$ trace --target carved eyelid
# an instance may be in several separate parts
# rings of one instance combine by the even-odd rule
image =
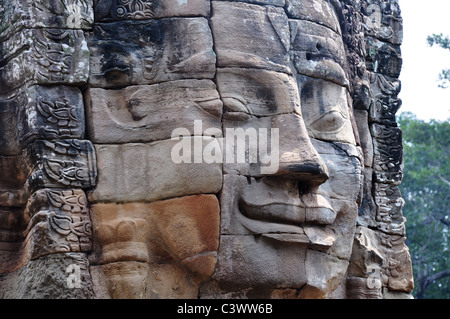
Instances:
[[[314,130],[318,131],[322,131],[331,132],[340,130],[345,124],[345,120],[347,120],[349,116],[346,116],[344,112],[336,108],[334,108],[322,114],[311,121],[309,123],[309,127]],[[321,122],[329,120],[333,118],[337,119],[340,121],[335,123],[335,125],[331,126],[326,126],[327,130],[325,130],[322,128],[317,128],[318,125],[320,127]]]
[[[251,114],[247,106],[247,101],[241,96],[233,94],[225,94],[221,96],[225,107],[227,111],[238,112],[242,112],[246,113]]]
[[[348,119],[349,117],[350,116],[343,111],[342,111],[340,107],[332,107],[327,111],[317,116],[308,122],[312,123],[316,122],[320,120],[326,116],[332,113],[337,113],[344,119]]]

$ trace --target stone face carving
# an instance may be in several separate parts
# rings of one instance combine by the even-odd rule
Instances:
[[[401,133],[394,116],[401,105],[399,98],[401,61],[402,20],[397,0],[242,0],[238,1],[204,0],[60,0],[52,2],[21,0],[0,0],[0,296],[6,298],[390,298],[407,298],[414,287],[402,208],[404,203],[398,188],[402,178]]]
[[[93,263],[99,282],[106,281],[107,290],[102,297],[115,296],[119,297],[168,298],[178,297],[195,298],[198,293],[198,286],[212,275],[216,263],[219,240],[219,200],[213,195],[195,195],[150,203],[102,204],[95,204],[91,210],[95,243]],[[178,287],[178,294],[173,291],[174,286]],[[142,264],[138,268],[135,264]]]
[[[207,20],[203,18],[169,18],[165,19],[147,20],[139,22],[126,21],[96,24],[92,32],[88,34],[87,38],[90,54],[90,72],[89,83],[94,87],[108,88],[135,85],[150,84],[180,79],[213,79],[215,71],[215,56],[212,39]]]
[[[177,80],[150,85],[140,86],[131,86],[118,90],[109,90],[97,88],[91,88],[87,94],[86,109],[90,115],[87,121],[91,140],[96,143],[154,142],[171,138],[173,130],[183,127],[194,133],[194,120],[200,120],[205,128],[213,128],[221,132],[221,121],[223,105],[220,99],[214,82],[210,80]]]

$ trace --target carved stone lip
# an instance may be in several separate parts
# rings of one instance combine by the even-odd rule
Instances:
[[[237,213],[238,219],[242,226],[253,234],[281,242],[286,243],[292,243],[308,245],[313,249],[320,249],[318,250],[328,249],[334,244],[336,237],[334,233],[331,229],[327,229],[326,225],[318,225],[318,223],[312,222],[293,223],[292,220],[283,220],[279,218],[275,220],[261,219],[257,219],[255,215],[255,211],[249,214],[248,207],[251,210],[258,210],[259,213],[263,212],[266,216],[273,216],[276,211],[282,208],[290,208],[294,218],[301,215],[301,210],[306,208],[294,205],[280,204],[276,203],[274,204],[259,206],[246,206],[247,210],[243,212],[244,207],[242,204]],[[330,209],[323,207],[321,208],[316,208],[317,210],[324,209]],[[327,220],[325,216],[322,220]]]
[[[279,242],[293,244],[301,244],[309,246],[310,249],[327,250],[334,245],[336,237],[333,231],[325,227],[305,225],[299,226],[269,222],[251,219],[245,216],[241,213],[238,213],[238,218],[242,226],[243,226],[254,235],[261,235],[262,237],[271,239]]]
[[[244,200],[240,202],[240,209],[243,215],[251,219],[253,219],[278,223],[299,224],[305,222],[306,212],[306,208],[297,205],[281,203],[273,203],[261,205],[257,205],[249,203]]]
[[[309,194],[305,196],[302,196],[298,203],[287,203],[271,201],[257,204],[241,199],[239,203],[239,211],[246,217],[254,220],[265,221],[269,223],[277,223],[291,225],[299,225],[305,223],[309,225],[328,225],[333,223],[336,217],[336,213],[328,202],[323,196],[316,194]]]

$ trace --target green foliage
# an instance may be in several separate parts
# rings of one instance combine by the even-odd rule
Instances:
[[[444,36],[441,32],[441,34],[434,34],[430,36],[427,37],[428,44],[432,47],[435,43],[436,44],[440,46],[445,49],[450,49],[450,39],[448,36]]]
[[[408,245],[413,263],[415,286],[414,294],[416,298],[450,298],[450,255],[449,238],[450,214],[449,210],[450,188],[450,121],[441,122],[433,120],[426,122],[418,119],[411,113],[402,113],[397,120],[403,132],[404,154],[404,177],[400,188],[405,201],[404,214],[407,219],[407,227]]]
[[[450,50],[450,39],[448,36],[444,36],[441,32],[441,34],[434,34],[430,36],[427,37],[427,41],[429,45],[430,46],[437,45],[444,49]],[[439,78],[440,82],[439,87],[443,88],[447,88],[450,82],[450,69],[444,69],[439,76]]]

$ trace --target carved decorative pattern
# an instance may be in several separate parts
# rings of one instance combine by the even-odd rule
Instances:
[[[56,191],[52,190],[47,192],[48,199],[52,206],[60,209],[49,213],[49,221],[52,228],[54,230],[59,234],[65,237],[68,242],[78,243],[82,246],[86,246],[90,247],[92,234],[91,225],[88,213],[86,197],[83,192],[65,191]]]
[[[33,194],[29,201],[24,215],[32,216],[28,226],[29,232],[39,232],[34,235],[42,239],[42,244],[35,244],[33,248],[33,255],[39,255],[52,249],[59,251],[89,251],[91,247],[92,228],[87,207],[87,200],[83,191],[77,190],[42,189]],[[43,227],[43,222],[47,224],[49,228]],[[36,229],[38,224],[42,225]]]
[[[78,112],[77,108],[69,104],[68,100],[56,101],[42,101],[42,100],[37,103],[37,108],[40,115],[45,118],[46,122],[53,124],[53,127],[44,127],[44,132],[45,136],[50,137],[58,136],[62,137],[75,135],[77,132],[80,124],[80,120],[78,116]]]
[[[29,179],[29,183],[32,189],[39,187],[61,187],[68,186],[73,187],[88,188],[94,186],[97,172],[96,167],[95,151],[92,145],[89,141],[79,140],[61,140],[57,141],[38,141],[31,145],[28,152],[32,162],[36,160],[37,166]]]
[[[115,11],[115,13],[119,18],[128,19],[142,19],[153,18],[154,14],[152,7],[152,1],[146,0],[117,0]]]
[[[57,81],[62,81],[64,75],[70,74],[72,58],[72,54],[67,51],[69,48],[60,42],[67,39],[69,35],[68,30],[52,30],[57,32],[51,32],[47,30],[42,30],[43,39],[36,38],[33,44],[34,61],[41,67],[36,70],[38,77],[44,80]],[[45,40],[52,40],[58,42],[50,42]]]

